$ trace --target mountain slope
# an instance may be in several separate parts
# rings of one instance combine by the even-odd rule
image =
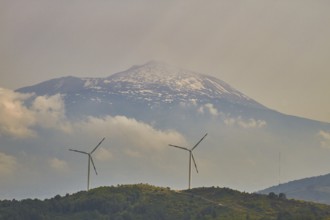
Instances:
[[[282,192],[286,194],[288,198],[291,198],[301,200],[310,201],[327,204],[330,204],[330,174],[313,177],[301,179],[282,184],[279,186],[274,186],[260,191],[260,193],[265,194],[272,192]]]
[[[215,116],[220,117],[227,124],[237,123],[242,126],[249,127],[260,127],[267,123],[269,128],[276,130],[286,127],[290,130],[316,128],[324,129],[330,127],[330,124],[286,115],[280,113],[267,108],[251,98],[240,92],[221,80],[214,77],[185,70],[165,64],[161,62],[151,61],[143,65],[134,66],[125,71],[114,74],[104,78],[90,78],[66,77],[54,79],[31,86],[18,89],[17,91],[23,93],[33,93],[37,96],[50,96],[61,93],[65,102],[67,115],[72,118],[87,116],[123,115],[150,123],[155,123],[161,128],[172,129],[170,122],[184,119],[187,124],[193,120],[197,120],[199,125],[204,120],[213,120]],[[173,120],[163,120],[160,124],[156,121],[165,117],[173,117]]]
[[[160,62],[152,61],[140,66],[134,66],[123,72],[117,73],[105,78],[87,78],[67,77],[51,80],[32,86],[22,88],[17,90],[18,92],[29,93],[33,92],[39,95],[52,95],[58,93],[70,95],[83,95],[88,93],[99,96],[105,95],[114,97],[124,95],[128,98],[136,101],[140,101],[157,103],[165,103],[167,104],[191,101],[204,102],[223,99],[233,103],[238,103],[263,108],[263,106],[222,81],[213,77],[174,67],[168,65]]]
[[[92,115],[96,116],[105,115],[124,115],[143,120],[148,120],[148,116],[159,117],[164,113],[183,106],[195,107],[210,104],[215,106],[223,112],[230,112],[233,114],[240,112],[245,112],[244,108],[250,109],[251,113],[255,110],[261,111],[266,109],[265,107],[217,78],[181,69],[159,62],[152,61],[140,66],[134,66],[123,72],[117,73],[104,78],[89,78],[65,77],[51,80],[35,85],[16,90],[22,93],[33,93],[38,96],[62,94],[67,108],[67,114],[72,117],[78,117],[84,115]]]
[[[187,191],[173,191],[168,188],[155,187],[149,185],[139,184],[137,185],[123,185],[116,187],[102,187],[91,190],[88,192],[80,192],[72,195],[58,196],[43,201],[27,199],[22,201],[0,201],[0,219],[75,219],[225,219],[229,220],[234,219],[330,219],[330,207],[325,205],[307,203],[282,199],[275,197],[243,193],[225,188],[198,188]]]
[[[181,176],[187,171],[187,162],[181,153],[168,148],[168,144],[174,144],[191,146],[203,134],[209,134],[203,145],[196,148],[196,159],[200,173],[192,173],[194,186],[224,186],[252,192],[273,184],[277,178],[278,162],[277,157],[279,150],[285,160],[283,167],[286,177],[285,181],[328,172],[327,140],[325,134],[330,133],[330,124],[283,114],[266,107],[220,80],[210,76],[178,68],[159,62],[152,61],[103,78],[91,78],[65,77],[51,80],[16,90],[23,93],[34,93],[29,100],[25,100],[26,108],[37,110],[35,100],[41,101],[52,95],[61,94],[56,96],[59,104],[54,107],[63,106],[60,112],[50,108],[46,110],[54,117],[49,120],[42,114],[40,125],[33,128],[42,140],[38,143],[30,142],[31,148],[47,157],[54,154],[73,167],[72,156],[64,153],[68,150],[57,146],[82,145],[101,135],[109,141],[107,162],[101,163],[101,169],[106,174],[96,180],[96,185],[143,182],[174,187],[181,189],[186,187],[186,178]],[[16,147],[14,143],[11,149],[15,149],[19,152],[24,151],[26,145]],[[70,132],[64,133],[55,126],[68,127]],[[78,174],[72,174],[75,179],[82,179]],[[82,161],[76,165],[84,166]]]

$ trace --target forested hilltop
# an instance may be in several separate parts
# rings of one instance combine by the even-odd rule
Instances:
[[[330,219],[330,206],[286,199],[284,194],[279,196],[273,193],[266,195],[244,193],[226,188],[218,188],[214,187],[204,188],[196,188],[191,190],[175,191],[168,188],[157,187],[144,184],[138,184],[136,185],[124,185],[96,188],[89,191],[82,191],[71,195],[59,196],[41,201],[37,199],[26,199],[21,201],[11,200],[13,201],[5,200],[0,202],[0,219],[22,219],[26,220],[31,219],[35,220],[42,219],[114,219],[118,220],[141,219],[155,219],[159,220],[164,219],[224,219],[228,220],[235,219],[284,219],[288,220],[293,219],[301,220],[306,219]]]

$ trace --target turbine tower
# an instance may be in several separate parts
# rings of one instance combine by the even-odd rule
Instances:
[[[89,190],[90,180],[90,162],[92,163],[94,170],[97,176],[97,173],[95,165],[93,160],[92,155],[101,144],[104,140],[106,138],[103,138],[90,153],[78,150],[70,149],[69,150],[71,151],[80,153],[85,154],[88,156],[88,167],[87,184],[87,191]]]
[[[196,148],[207,135],[207,133],[190,149],[188,148],[175,145],[169,144],[169,146],[177,148],[188,151],[189,153],[189,176],[188,183],[189,181],[188,188],[189,190],[191,187],[191,160],[193,160],[196,171],[198,174],[198,171],[196,163],[194,158],[193,153],[192,151]]]

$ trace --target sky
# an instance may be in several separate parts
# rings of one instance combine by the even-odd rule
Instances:
[[[15,89],[53,78],[70,75],[79,76],[103,77],[152,60],[157,60],[198,72],[216,76],[266,106],[284,113],[323,121],[330,122],[330,103],[326,100],[330,93],[329,87],[330,77],[330,55],[329,2],[325,0],[296,0],[284,1],[252,0],[246,1],[210,0],[206,2],[177,0],[106,1],[102,0],[95,1],[81,0],[66,1],[16,0],[0,0],[0,7],[0,87]]]
[[[285,1],[263,0],[210,0],[206,1],[192,0],[142,0],[138,1],[128,0],[117,1],[111,0],[56,0],[0,0],[0,105],[0,186],[8,192],[1,191],[0,196],[11,198],[15,197],[50,196],[55,192],[75,191],[77,186],[84,188],[86,182],[81,182],[70,175],[86,162],[82,156],[78,166],[73,163],[73,155],[64,154],[69,146],[87,151],[99,142],[95,136],[102,134],[107,138],[99,153],[95,155],[99,169],[105,171],[109,165],[119,171],[108,173],[115,179],[114,183],[129,181],[126,176],[143,181],[144,177],[153,172],[147,162],[159,162],[156,168],[165,172],[165,176],[181,177],[173,163],[168,171],[168,163],[163,159],[171,157],[168,151],[150,148],[158,143],[194,144],[178,131],[159,130],[147,124],[125,117],[87,118],[79,123],[66,120],[64,103],[60,96],[36,97],[31,106],[27,107],[22,104],[31,97],[12,91],[19,88],[62,76],[104,77],[153,60],[161,61],[172,65],[217,77],[265,106],[283,113],[326,122],[330,122],[329,84],[330,80],[330,40],[329,15],[330,2],[325,0],[295,0]],[[46,173],[49,183],[60,177],[73,184],[67,185],[64,181],[56,185],[52,192],[41,191],[40,182],[44,180]],[[323,150],[330,148],[330,131],[321,129],[315,137]],[[247,175],[249,167],[257,166],[255,161],[244,161],[237,175]],[[212,166],[216,171],[220,169],[206,159],[208,155],[198,152],[201,166]],[[259,135],[241,132],[251,146]],[[126,148],[136,140],[127,137],[140,137],[136,149]],[[122,151],[108,150],[109,141],[114,145],[122,146]],[[320,161],[321,170],[318,174],[327,172],[328,163]],[[165,177],[159,177],[159,181],[152,184],[171,184]],[[259,184],[267,187],[276,182],[275,178]],[[253,183],[260,173],[246,177]],[[227,179],[229,187],[240,176]],[[119,158],[131,158],[130,162],[123,165]],[[307,175],[302,172],[293,177],[288,175],[287,180]],[[260,189],[260,185],[250,185],[249,190]],[[24,182],[29,186],[28,192],[21,189]],[[241,158],[250,153],[241,148]],[[99,179],[98,185],[106,184],[108,180]],[[327,153],[317,152],[323,157],[327,158]],[[130,170],[138,162],[133,175]],[[79,170],[79,175],[85,175],[85,170]],[[216,142],[211,134],[208,141]],[[180,164],[179,156],[172,159]],[[234,154],[231,149],[226,149],[228,154]],[[128,131],[125,137],[119,131]],[[236,188],[245,189],[237,183]],[[182,187],[182,181],[175,186]],[[41,146],[52,145],[46,149]],[[229,158],[223,153],[223,159]],[[308,174],[314,174],[311,169]]]

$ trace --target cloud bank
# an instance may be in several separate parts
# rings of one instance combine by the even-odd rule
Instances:
[[[41,96],[35,97],[31,94],[21,94],[8,89],[0,88],[0,136],[9,136],[16,139],[36,137],[37,135],[35,128],[38,127],[50,129],[60,130],[64,132],[70,132],[70,124],[66,122],[64,101],[59,94],[52,96]],[[27,106],[24,102],[32,98],[32,102],[31,106]]]
[[[82,134],[93,137],[102,135],[110,138],[110,141],[114,141],[126,150],[127,155],[134,156],[138,156],[134,152],[138,149],[144,151],[160,151],[165,148],[162,146],[167,146],[169,142],[180,144],[186,144],[185,138],[179,133],[173,130],[158,130],[154,128],[150,125],[146,123],[138,121],[132,118],[128,118],[124,116],[107,116],[102,118],[98,117],[88,117],[83,121],[73,124],[74,130]],[[105,151],[105,155],[98,157],[102,158],[106,157],[111,159],[111,153]]]
[[[261,128],[267,125],[266,121],[258,119],[251,118],[249,119],[244,119],[240,116],[235,118],[229,117],[225,119],[224,118],[224,123],[228,126],[238,126],[242,128]]]
[[[216,109],[213,104],[209,103],[208,103],[204,105],[199,108],[198,111],[199,112],[203,114],[207,112],[208,113],[213,116],[218,116],[219,114],[218,109],[217,111],[217,107]]]
[[[247,119],[245,119],[241,116],[233,117],[228,116],[224,113],[219,111],[212,103],[208,103],[199,107],[197,110],[200,114],[208,114],[214,117],[221,117],[226,126],[238,126],[238,127],[246,129],[251,128],[261,128],[266,126],[267,122],[264,120],[251,118]]]
[[[34,113],[23,105],[23,102],[31,96],[31,95],[17,93],[8,89],[0,88],[0,135],[13,136],[11,137],[19,138],[30,137],[35,136],[35,132],[30,128],[36,124],[36,119]]]
[[[93,157],[97,167],[103,175],[104,183],[99,182],[98,184],[109,184],[107,175],[112,176],[114,171],[117,176],[122,175],[124,179],[131,175],[130,171],[134,168],[136,172],[147,169],[150,173],[162,168],[167,159],[170,152],[166,150],[169,143],[181,145],[187,145],[186,137],[174,130],[164,130],[158,129],[147,123],[123,116],[110,116],[98,117],[86,116],[74,121],[66,116],[66,109],[64,98],[59,94],[52,96],[36,96],[32,94],[25,95],[11,90],[0,88],[0,134],[1,138],[0,155],[0,177],[11,177],[1,179],[4,190],[1,196],[5,196],[10,194],[9,199],[15,194],[25,197],[43,194],[52,196],[54,191],[63,189],[68,190],[65,186],[61,187],[59,185],[67,183],[75,186],[80,184],[80,175],[85,175],[85,170],[80,169],[86,165],[86,160],[77,158],[68,152],[69,148],[87,151],[91,151],[104,136],[107,140],[94,152]],[[41,187],[39,183],[47,184],[51,190]],[[142,178],[141,173],[135,178]],[[113,169],[108,169],[110,164]],[[68,181],[69,176],[73,178]],[[152,162],[155,166],[151,167]]]
[[[57,130],[60,130],[64,132],[70,132],[71,130],[70,124],[66,121],[65,109],[65,105],[63,100],[60,94],[57,94],[53,96],[40,96],[36,97],[32,104],[30,111],[32,111],[36,119],[37,125],[44,128],[49,128]]]

